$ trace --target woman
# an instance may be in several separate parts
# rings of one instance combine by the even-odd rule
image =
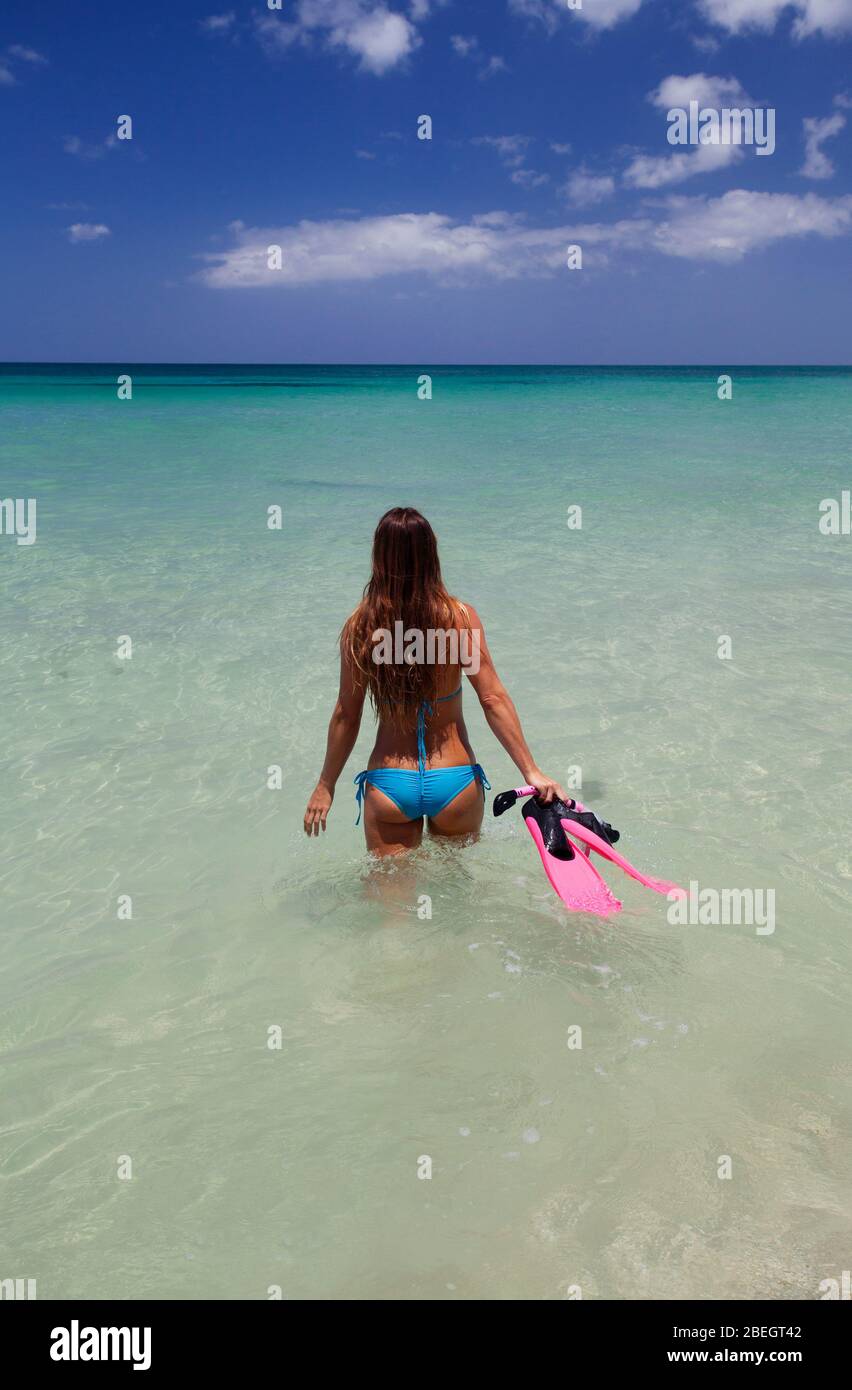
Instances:
[[[474,756],[463,719],[461,676],[464,670],[477,695],[489,726],[520,771],[523,782],[535,787],[544,802],[567,796],[559,784],[542,774],[526,745],[516,708],[494,669],[478,614],[448,594],[442,579],[436,537],[427,520],[413,508],[393,508],[381,518],[374,536],[371,577],[361,602],[342,629],[340,690],[330,723],[324,768],[306,809],[304,824],[308,836],[324,831],[339,776],[355,744],[368,691],[378,719],[377,737],[366,771],[356,777],[359,820],[363,804],[367,849],[378,856],[399,854],[421,844],[424,815],[433,834],[454,838],[474,834],[481,826],[488,783]],[[430,651],[428,634],[439,634],[431,649],[440,656],[403,659],[388,636],[421,633],[424,651]]]

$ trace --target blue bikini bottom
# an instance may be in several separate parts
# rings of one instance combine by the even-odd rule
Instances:
[[[425,817],[433,818],[475,780],[486,790],[490,790],[490,785],[481,766],[476,764],[437,768],[423,771],[394,768],[381,768],[360,773],[354,780],[357,785],[356,800],[358,807],[358,819],[355,824],[360,823],[365,786],[372,785],[389,797],[410,821]]]

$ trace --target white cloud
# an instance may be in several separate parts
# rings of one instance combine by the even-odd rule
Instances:
[[[673,197],[645,216],[608,223],[580,223],[555,227],[530,228],[520,216],[501,211],[480,215],[463,224],[441,213],[409,214],[302,223],[278,228],[256,228],[232,223],[233,247],[199,257],[207,263],[199,278],[213,289],[256,288],[270,290],[346,282],[369,282],[396,275],[421,275],[446,284],[488,278],[503,280],[549,276],[563,269],[568,245],[582,244],[589,265],[604,263],[609,252],[642,254],[650,251],[682,259],[732,263],[777,241],[808,236],[830,238],[852,234],[852,196],[833,199],[735,190],[717,199]],[[282,247],[282,270],[268,270],[268,247]]]
[[[852,229],[852,196],[825,200],[812,193],[802,196],[735,190],[713,200],[702,198],[671,198],[668,203],[669,215],[655,227],[654,244],[659,251],[676,257],[723,262],[737,262],[750,252],[784,239],[814,235],[826,238],[848,235]]]
[[[790,10],[794,12],[793,34],[800,39],[814,34],[833,35],[852,32],[852,0],[700,0],[701,8],[707,19],[730,32],[737,33],[750,28],[771,31],[784,13]]]
[[[611,176],[601,175],[595,176],[584,168],[580,168],[572,173],[567,182],[558,191],[576,206],[590,206],[604,201],[614,193],[615,181]]]
[[[309,32],[296,23],[285,21],[270,14],[254,16],[255,36],[268,55],[276,56],[285,52],[297,42],[307,46],[311,41]]]
[[[567,247],[578,236],[578,230],[561,227],[530,229],[519,218],[498,211],[461,223],[437,213],[369,217],[354,221],[302,222],[295,226],[263,229],[234,224],[235,247],[202,256],[209,264],[200,277],[210,288],[279,288],[347,281],[372,281],[388,276],[416,273],[443,281],[487,277],[503,280],[548,275],[564,264]],[[585,244],[612,244],[635,233],[629,223],[624,227],[586,228]],[[269,245],[281,245],[283,270],[271,272],[267,267]]]
[[[33,66],[47,66],[48,60],[41,53],[28,46],[15,43],[8,46],[4,53],[0,55],[0,85],[14,85],[17,80],[13,69],[16,63],[27,63]]]
[[[110,133],[102,142],[87,142],[76,136],[65,137],[63,141],[63,148],[65,152],[79,158],[89,160],[96,160],[102,158],[108,152],[117,148],[119,143],[115,134]]]
[[[709,21],[734,32],[750,27],[769,30],[774,27],[781,12],[789,6],[790,0],[699,0],[701,10]]]
[[[457,56],[463,58],[469,58],[477,65],[479,80],[483,80],[507,70],[507,65],[502,57],[496,56],[487,56],[481,47],[478,39],[474,36],[465,36],[456,34],[451,36],[450,41],[452,47]]]
[[[473,144],[493,147],[498,153],[504,164],[508,167],[520,167],[524,162],[531,137],[522,135],[505,136],[495,137],[490,136],[476,137],[472,140]]]
[[[691,151],[658,156],[640,155],[634,158],[623,174],[625,182],[632,187],[654,189],[670,186],[700,175],[717,172],[742,160],[743,152],[739,146],[717,142],[695,146]],[[697,101],[700,108],[720,109],[731,105],[742,108],[752,106],[751,100],[735,77],[721,77],[700,72],[689,75],[672,75],[664,79],[647,97],[652,105],[665,112],[675,108],[688,110],[691,101]]]
[[[7,50],[9,56],[34,65],[47,65],[48,61],[46,57],[37,51],[28,46],[17,44],[11,44]]]
[[[821,119],[817,118],[804,118],[803,125],[805,140],[805,160],[800,172],[802,176],[816,180],[830,179],[836,172],[833,163],[821,148],[824,141],[839,134],[846,127],[846,118],[838,111],[835,115]]]
[[[732,145],[708,144],[695,147],[690,153],[678,153],[667,156],[650,156],[642,155],[635,157],[624,173],[624,182],[633,188],[656,189],[673,185],[699,175],[717,172],[741,160],[743,156],[742,148]]]
[[[541,186],[549,182],[549,175],[525,168],[521,168],[514,170],[510,176],[512,182],[522,187],[529,189]]]
[[[604,29],[610,28],[625,19],[632,17],[640,8],[643,0],[583,0],[583,9],[572,12],[594,27]],[[563,0],[556,0],[561,4]]]
[[[473,216],[471,220],[474,225],[493,227],[519,227],[524,225],[526,221],[526,213],[512,212],[501,210],[494,210],[487,213],[477,214]]]
[[[531,136],[517,135],[495,137],[491,136],[476,137],[470,142],[475,145],[492,147],[496,150],[503,164],[510,171],[510,178],[513,183],[526,189],[530,189],[541,186],[549,182],[549,175],[524,167]]]
[[[718,108],[732,104],[740,106],[751,104],[751,100],[735,77],[721,77],[700,72],[685,76],[672,75],[666,78],[648,96],[648,100],[659,109],[665,111],[674,108],[688,108],[690,101],[694,100],[704,107]]]
[[[419,42],[414,28],[406,18],[381,7],[334,28],[330,36],[331,42],[344,46],[359,57],[363,66],[376,74],[380,74],[405,59]]]
[[[549,32],[553,32],[557,26],[559,17],[555,4],[555,0],[509,0],[509,9],[514,12],[526,18],[535,19],[543,23]]]
[[[69,238],[72,243],[77,243],[95,241],[111,234],[110,228],[103,224],[75,223],[67,228]]]
[[[225,34],[233,28],[236,20],[236,16],[234,10],[218,15],[211,15],[199,21],[199,26],[204,33],[215,36]]]
[[[509,0],[509,9],[523,16],[539,20],[552,32],[561,18],[566,17],[584,21],[593,28],[604,30],[614,27],[618,22],[636,15],[644,0],[582,0],[582,9],[573,9],[563,0]]]
[[[407,17],[374,0],[295,0],[294,18],[283,21],[270,12],[255,19],[256,35],[269,52],[283,51],[295,43],[308,43],[317,38],[357,59],[362,69],[375,75],[381,75],[403,62],[421,42],[414,23]],[[429,12],[421,5],[412,10],[413,18],[424,17]]]

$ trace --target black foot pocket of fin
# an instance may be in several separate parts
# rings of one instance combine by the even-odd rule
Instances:
[[[538,824],[546,851],[554,857],[563,861],[571,861],[575,856],[575,850],[565,833],[561,820],[568,809],[563,802],[556,799],[548,805],[541,804],[537,798],[532,798],[524,805],[522,813],[525,819],[533,819]]]
[[[615,844],[621,837],[619,831],[615,829],[608,823],[599,819],[594,812],[587,810],[580,812],[574,809],[576,803],[572,801],[568,807],[565,803],[559,803],[563,810],[563,818],[577,822],[597,835],[608,844]]]

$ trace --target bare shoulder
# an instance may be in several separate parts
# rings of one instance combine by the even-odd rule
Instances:
[[[341,635],[344,636],[351,634],[353,630],[357,625],[363,609],[363,603],[359,603],[346,619],[341,630]]]
[[[339,635],[339,651],[343,668],[355,679],[355,674],[359,668],[358,650],[360,645],[362,636],[360,619],[361,615],[361,604],[346,618]]]
[[[463,602],[454,596],[453,601],[454,607],[457,611],[457,626],[474,630],[482,628],[482,622],[477,610],[468,602]]]

